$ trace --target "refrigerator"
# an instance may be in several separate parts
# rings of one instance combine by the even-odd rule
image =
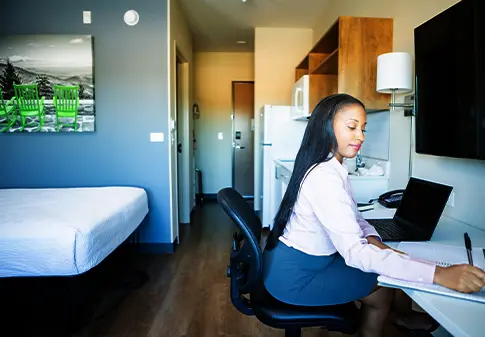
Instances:
[[[263,227],[272,227],[273,220],[279,207],[282,196],[275,195],[275,191],[278,189],[276,179],[276,167],[275,160],[294,161],[302,140],[307,125],[307,121],[299,121],[293,120],[294,113],[291,106],[283,106],[265,105],[258,110],[258,119],[255,124],[255,188],[254,209],[259,213]]]

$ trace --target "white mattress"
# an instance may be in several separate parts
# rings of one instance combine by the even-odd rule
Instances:
[[[0,277],[27,276],[52,276],[75,275],[85,272],[97,265],[126,239],[139,225],[148,212],[147,194],[144,189],[133,187],[100,187],[96,188],[25,189],[0,189]]]

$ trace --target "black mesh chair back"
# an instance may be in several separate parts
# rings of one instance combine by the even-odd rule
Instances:
[[[217,200],[225,212],[237,226],[239,231],[234,233],[227,276],[231,279],[230,294],[232,303],[237,310],[246,315],[255,315],[262,323],[275,328],[285,329],[285,337],[301,337],[301,328],[318,326],[326,328],[330,331],[339,331],[346,334],[355,334],[359,324],[359,313],[354,303],[349,303],[338,305],[318,307],[310,307],[290,305],[279,301],[270,295],[264,287],[262,278],[263,272],[263,259],[260,245],[262,225],[252,208],[238,192],[232,188],[224,188],[217,194]]]

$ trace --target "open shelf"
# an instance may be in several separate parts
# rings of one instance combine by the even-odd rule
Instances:
[[[331,53],[329,55],[325,54],[326,56],[322,61],[313,68],[310,68],[310,74],[328,74],[337,75],[338,73],[338,49],[336,49]]]

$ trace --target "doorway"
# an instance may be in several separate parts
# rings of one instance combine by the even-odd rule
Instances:
[[[254,81],[232,81],[232,88],[233,110],[232,120],[233,154],[232,172],[233,170],[232,187],[241,194],[244,198],[254,198]]]

